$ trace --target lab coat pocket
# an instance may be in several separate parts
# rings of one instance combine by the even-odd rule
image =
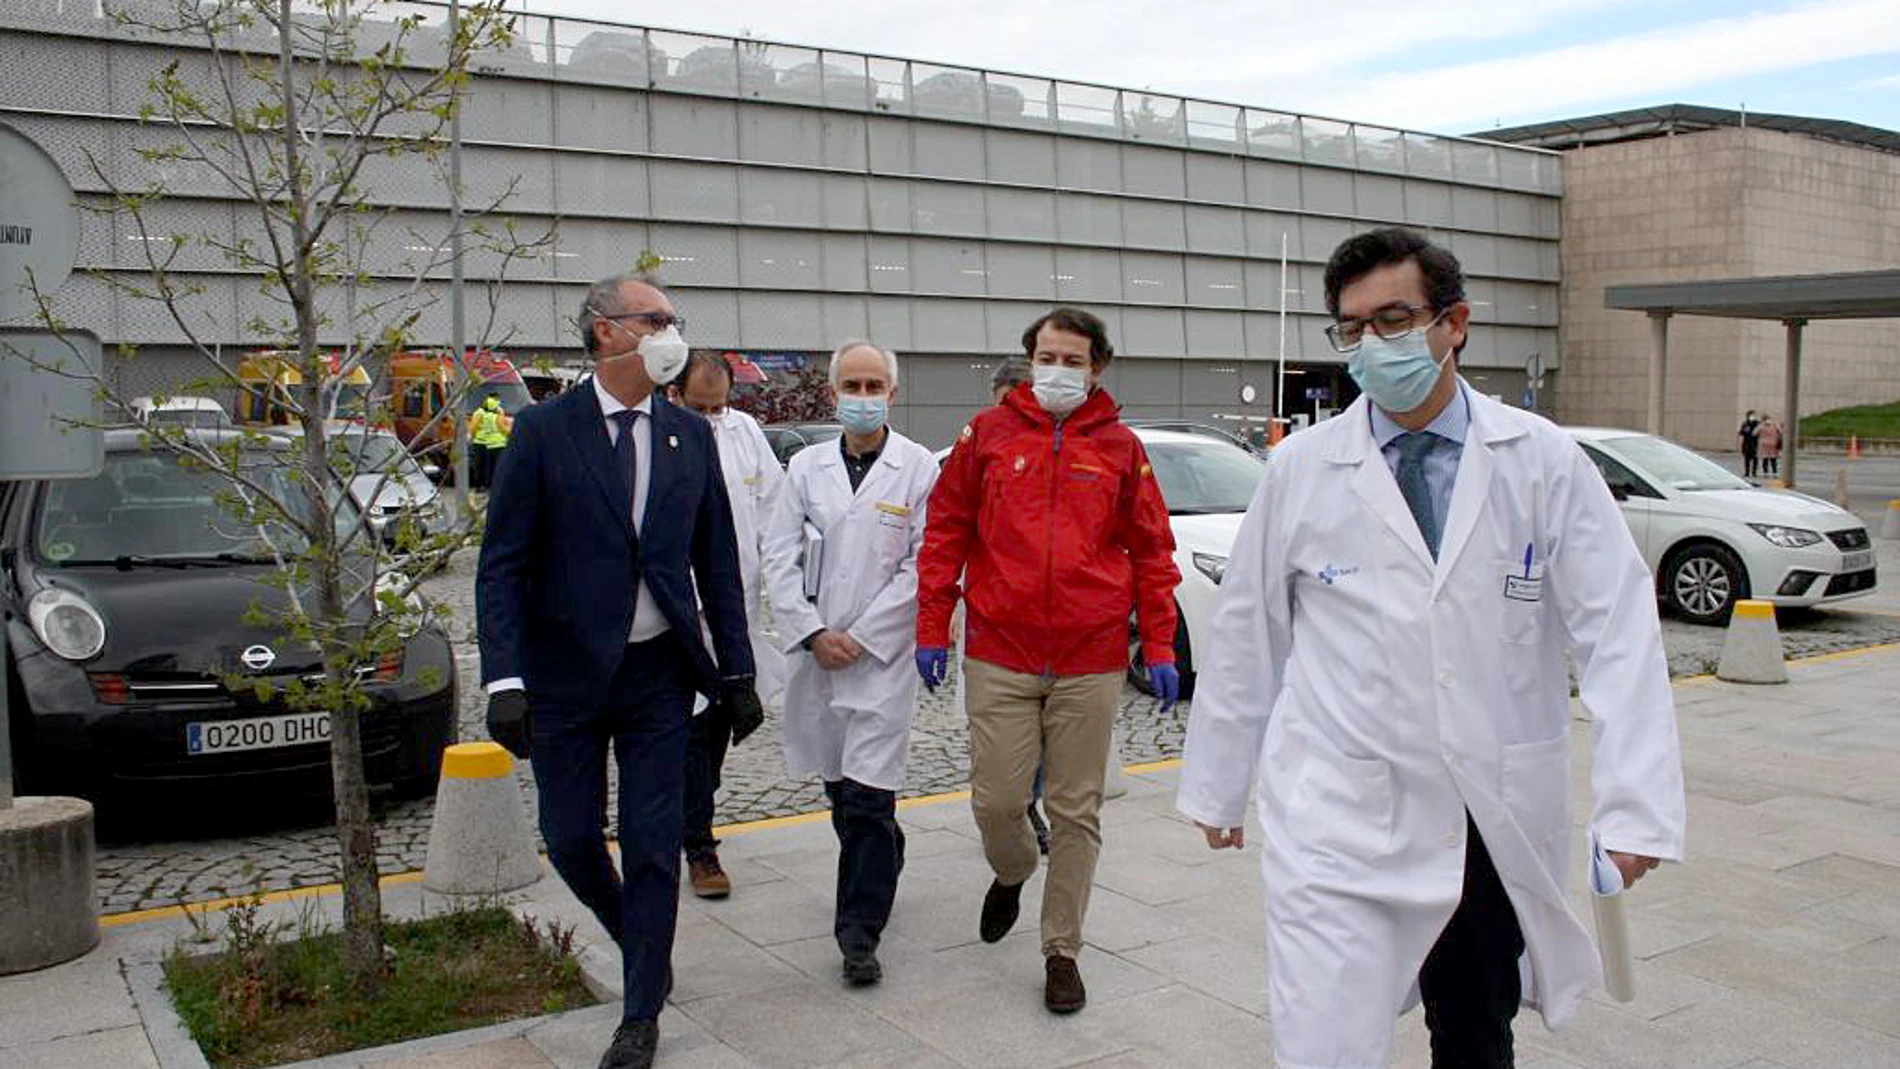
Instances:
[[[1531,742],[1505,745],[1502,749],[1501,774],[1501,797],[1505,807],[1529,840],[1547,860],[1559,857],[1568,846],[1570,827],[1570,767],[1568,737],[1561,734],[1553,738]]]
[[[1381,759],[1348,757],[1321,744],[1309,746],[1290,801],[1290,823],[1299,830],[1295,833],[1312,845],[1315,862],[1325,868],[1337,867],[1339,862],[1372,862],[1384,857],[1391,848],[1394,805],[1391,763]]]
[[[1544,605],[1545,569],[1541,563],[1526,565],[1522,559],[1500,560],[1494,572],[1500,576],[1496,595],[1500,601],[1499,627],[1501,641],[1517,644],[1533,644],[1541,639]]]
[[[875,542],[879,558],[888,564],[901,561],[907,553],[910,537],[910,510],[902,506],[891,505],[880,502],[878,508]]]

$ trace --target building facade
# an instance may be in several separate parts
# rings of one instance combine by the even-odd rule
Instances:
[[[1465,262],[1476,324],[1464,366],[1481,389],[1521,402],[1527,364],[1544,368],[1544,408],[1556,386],[1561,178],[1556,153],[1119,89],[826,50],[522,15],[512,49],[483,56],[463,120],[466,203],[499,197],[521,233],[552,235],[537,257],[512,265],[494,298],[501,345],[514,353],[578,357],[573,319],[588,281],[627,269],[650,249],[697,346],[768,355],[767,371],[817,367],[839,341],[867,336],[905,355],[897,424],[929,445],[944,444],[987,394],[986,377],[998,358],[1019,351],[1022,329],[1052,303],[1076,303],[1104,316],[1119,353],[1107,383],[1132,416],[1265,417],[1283,381],[1285,411],[1321,415],[1350,399],[1351,386],[1324,338],[1323,263],[1341,239],[1369,226],[1403,222],[1429,230]],[[152,75],[176,60],[188,77],[213,61],[200,45],[117,31],[83,1],[33,0],[0,8],[0,118],[49,150],[85,199],[103,193],[88,156],[128,187],[156,179],[166,191],[153,229],[242,241],[256,226],[216,180],[141,157],[172,135],[138,121]],[[185,374],[181,331],[161,309],[117,297],[85,271],[138,273],[148,241],[96,215],[85,219],[80,270],[60,297],[69,322],[143,350],[123,373],[151,389]],[[357,294],[326,293],[333,310],[398,286],[446,233],[447,186],[438,165],[419,160],[369,176],[372,198],[400,210],[367,257],[372,276]],[[250,345],[244,324],[277,310],[207,247],[194,242],[174,268],[203,288],[189,310],[208,341]],[[470,256],[470,322],[484,322],[495,263]],[[427,309],[417,330],[438,345],[449,340],[448,303]],[[439,25],[441,4],[399,5]],[[241,47],[275,49],[260,33]],[[1286,374],[1280,376],[1282,299]],[[447,269],[428,274],[439,293]]]
[[[1837,122],[1676,105],[1492,132],[1492,136],[1564,149],[1561,317],[1565,385],[1555,411],[1563,422],[1641,428],[1646,419],[1650,328],[1644,314],[1605,308],[1605,288],[1612,285],[1890,269],[1900,262],[1900,134]],[[1786,332],[1780,323],[1676,315],[1670,327],[1664,434],[1697,448],[1736,450],[1739,421],[1747,409],[1770,412],[1788,423],[1784,378]],[[1900,365],[1889,324],[1878,321],[1815,321],[1805,329],[1801,414],[1900,398]]]

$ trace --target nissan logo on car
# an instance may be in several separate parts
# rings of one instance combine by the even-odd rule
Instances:
[[[274,663],[276,656],[273,650],[263,645],[254,645],[241,652],[240,661],[248,668],[254,671],[262,671],[268,668]]]

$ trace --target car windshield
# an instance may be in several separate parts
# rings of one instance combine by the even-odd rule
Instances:
[[[1245,512],[1265,469],[1265,463],[1250,454],[1210,438],[1202,441],[1145,443],[1150,461],[1171,515],[1183,515]]]
[[[191,428],[214,429],[226,427],[230,421],[221,408],[164,408],[151,411],[147,417],[148,421],[153,424]]]
[[[395,437],[385,434],[364,435],[358,434],[340,435],[339,446],[349,461],[351,470],[358,476],[388,474],[391,479],[419,479],[426,478],[419,465]]]
[[[344,383],[339,386],[336,393],[333,414],[331,418],[360,421],[365,419],[370,405],[371,388],[369,384],[357,383]]]
[[[263,528],[242,524],[221,499],[228,499],[232,485],[214,473],[186,469],[175,456],[160,452],[114,452],[107,455],[103,473],[90,479],[48,482],[37,523],[36,544],[40,558],[57,563],[113,563],[125,558],[230,560],[270,560],[272,544],[285,554],[301,553],[304,541],[280,523]],[[247,453],[247,475],[281,501],[300,505],[304,497],[293,483],[295,454],[268,455]],[[346,535],[357,522],[352,507],[340,501],[334,513],[339,536]]]
[[[471,413],[481,406],[488,396],[498,397],[505,412],[514,414],[535,403],[526,386],[521,382],[491,381],[474,385],[464,397],[461,406],[463,413]]]
[[[1619,458],[1662,484],[1681,491],[1702,491],[1748,489],[1751,484],[1704,457],[1665,439],[1643,434],[1600,440],[1599,445]]]

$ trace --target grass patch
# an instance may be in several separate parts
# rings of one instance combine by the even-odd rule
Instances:
[[[1800,423],[1800,435],[1807,437],[1848,437],[1900,439],[1900,400],[1886,404],[1857,406],[1836,409],[1803,418]]]
[[[349,988],[340,934],[318,929],[307,912],[296,926],[259,921],[260,901],[252,898],[227,910],[224,952],[192,958],[179,948],[168,957],[164,969],[174,1006],[212,1066],[223,1069],[270,1066],[591,1005],[595,1002],[572,955],[574,929],[518,918],[505,907],[490,905],[386,925],[388,976],[384,996],[371,1002]]]

